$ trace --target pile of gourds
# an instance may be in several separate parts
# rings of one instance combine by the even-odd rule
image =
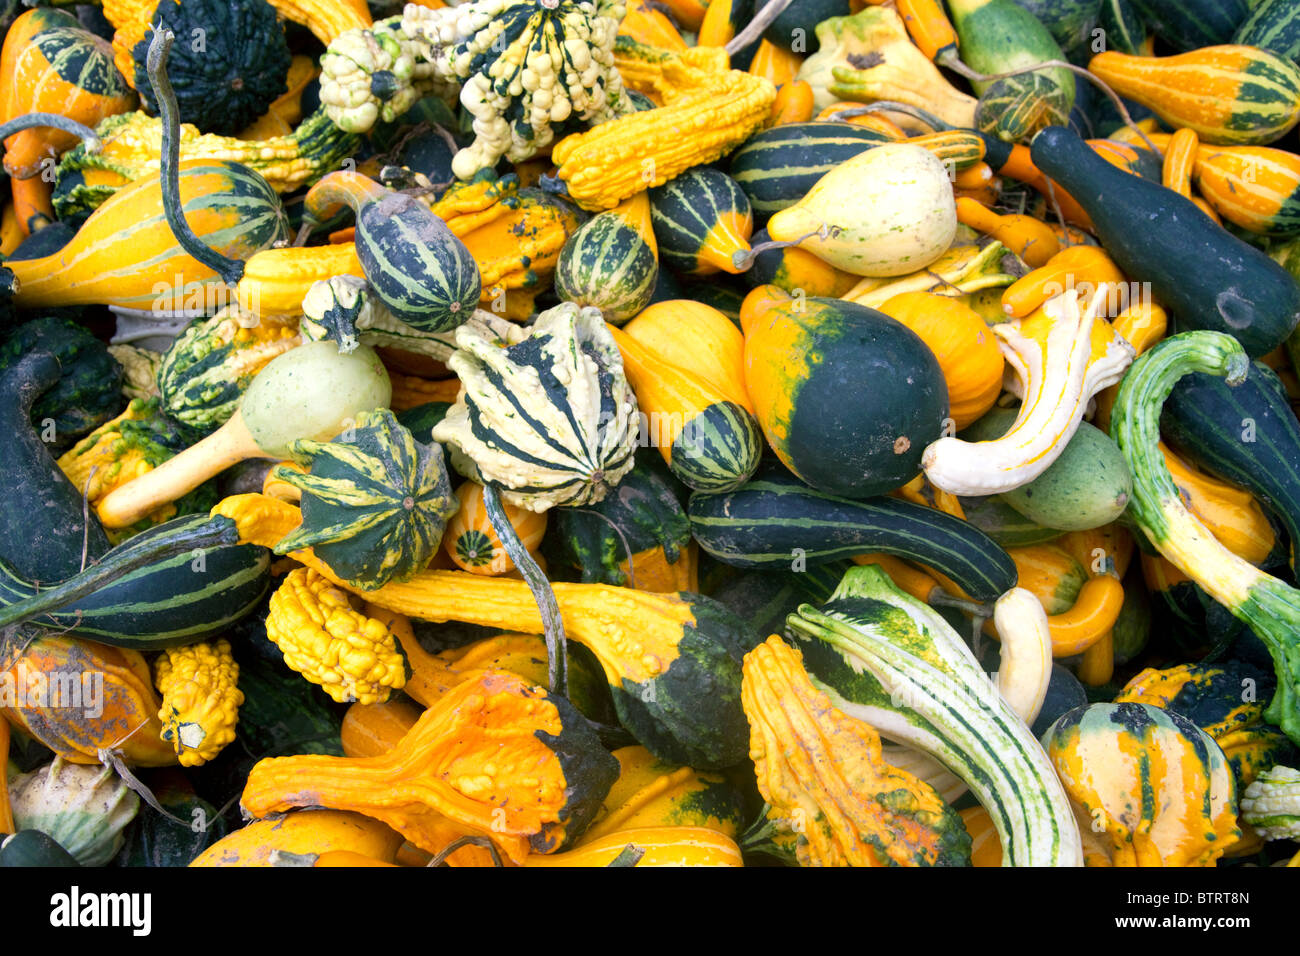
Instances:
[[[1300,866],[1300,378],[1300,8],[1289,0],[654,0],[422,0],[378,19],[362,0],[114,2],[25,11],[0,26],[0,128],[9,198],[0,220],[0,448],[12,476],[0,529],[0,866],[260,866]]]

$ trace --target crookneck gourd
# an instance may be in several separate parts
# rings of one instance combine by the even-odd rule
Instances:
[[[745,656],[742,697],[751,729],[750,756],[754,763],[759,789],[770,808],[767,816],[795,836],[797,861],[803,866],[902,866],[969,865],[970,839],[955,811],[926,783],[884,762],[879,735],[871,725],[845,714],[811,683],[798,652],[774,635]]]
[[[1022,398],[1021,411],[1010,431],[997,440],[969,443],[953,436],[942,437],[926,447],[922,462],[928,480],[940,489],[959,495],[983,495],[1008,491],[1030,482],[1055,462],[1077,429],[1090,399],[1101,390],[1118,382],[1135,355],[1133,347],[1100,316],[1107,296],[1097,293],[1085,307],[1070,288],[1021,321],[993,326],[1008,364],[1015,373]]]
[[[441,816],[491,839],[507,857],[519,863],[530,851],[547,853],[562,849],[583,833],[618,774],[617,763],[604,749],[590,726],[563,697],[551,696],[512,673],[488,672],[453,689],[422,716],[395,748],[380,757],[354,758],[307,755],[263,760],[252,768],[240,802],[243,809],[257,818],[303,805],[361,812],[385,822],[419,847],[435,853],[442,848],[425,824]]]
[[[1243,347],[1230,335],[1202,330],[1182,333],[1162,342],[1143,354],[1125,377],[1116,400],[1110,429],[1133,469],[1134,483],[1129,513],[1147,539],[1170,563],[1253,631],[1267,647],[1273,660],[1278,685],[1264,717],[1300,745],[1300,652],[1294,636],[1300,617],[1300,592],[1227,550],[1186,507],[1159,451],[1159,418],[1162,407],[1177,380],[1191,371],[1224,377],[1229,386],[1243,381],[1250,366]]]
[[[1074,709],[1057,720],[1044,737],[1044,744],[1069,797],[1083,840],[1086,866],[1211,866],[1242,835],[1237,824],[1237,797],[1233,774],[1215,740],[1180,714],[1141,703],[1094,704]]]
[[[741,620],[719,603],[694,593],[658,594],[604,585],[557,583],[552,587],[567,634],[591,650],[605,672],[619,719],[637,740],[662,759],[704,770],[730,767],[742,760],[747,750],[747,730],[740,704],[741,659],[757,640]],[[488,578],[457,571],[422,571],[404,583],[393,582],[363,595],[369,602],[415,618],[437,622],[457,620],[512,632],[543,633],[543,618],[527,584],[506,578]],[[274,545],[297,526],[301,516],[293,505],[261,495],[241,495],[225,499],[215,511],[232,518],[240,528],[241,540]],[[290,556],[329,577],[329,568],[308,550],[292,552]]]
[[[1078,865],[1083,861],[1078,829],[1065,794],[1046,756],[1023,719],[989,681],[964,641],[933,609],[896,588],[879,567],[869,565],[850,569],[824,608],[804,605],[786,621],[788,630],[800,643],[808,669],[840,710],[873,726],[889,738],[929,754],[963,779],[990,813],[999,832],[1006,865]],[[999,632],[1032,625],[1047,633],[1040,604],[1024,591],[1013,589],[998,602],[1012,604],[998,622]]]

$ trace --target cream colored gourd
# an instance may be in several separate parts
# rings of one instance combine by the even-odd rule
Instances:
[[[993,684],[1014,712],[1030,727],[1034,723],[1045,700],[1053,664],[1051,634],[1046,613],[1038,599],[1027,589],[1016,587],[1003,594],[994,605],[994,623],[1000,639],[1000,665]],[[931,785],[950,804],[968,790],[967,785],[939,761],[928,754],[904,745],[885,745],[883,750],[886,762],[913,775]]]
[[[798,245],[840,270],[861,276],[886,277],[913,273],[935,261],[951,246],[957,231],[956,207],[948,172],[938,158],[925,148],[903,142],[872,148],[843,163],[824,175],[801,201],[773,215],[767,227],[772,240],[793,241],[820,230],[823,234],[807,238]]]
[[[1019,417],[1006,435],[992,441],[970,442],[954,437],[942,437],[927,447],[921,461],[926,475],[934,486],[955,495],[976,496],[1006,492],[1032,481],[1053,463],[1074,435],[1090,400],[1099,391],[1119,381],[1135,356],[1134,348],[1097,314],[1106,297],[1097,294],[1083,310],[1075,293],[1068,292],[1047,301],[1038,312],[1021,321],[993,326],[1007,362],[1015,372],[1022,403]]]

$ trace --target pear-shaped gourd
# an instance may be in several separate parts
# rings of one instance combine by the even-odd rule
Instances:
[[[774,241],[794,241],[810,233],[821,233],[805,239],[799,245],[839,270],[862,276],[887,277],[917,272],[938,258],[954,241],[957,225],[956,209],[949,172],[934,154],[920,146],[903,143],[883,145],[866,151],[832,169],[796,204],[778,212],[768,223],[768,233]]]
[[[290,458],[292,443],[299,439],[326,441],[353,425],[362,412],[390,405],[392,384],[376,352],[365,345],[343,355],[334,341],[307,342],[273,359],[253,380],[234,415],[216,432],[151,471],[121,486],[103,499],[97,510],[106,528],[127,527],[158,507],[176,499],[231,465],[251,457]]]

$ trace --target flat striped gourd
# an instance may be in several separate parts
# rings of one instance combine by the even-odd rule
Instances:
[[[310,189],[304,201],[304,213],[310,223],[324,223],[347,205],[356,213],[356,252],[370,286],[397,318],[422,332],[449,332],[470,317],[480,300],[481,282],[478,266],[467,248],[429,208],[408,194],[391,191],[356,172],[341,171],[329,174]]]
[[[434,440],[448,445],[455,469],[480,483],[499,485],[504,501],[536,512],[558,505],[580,505],[601,500],[633,466],[637,435],[637,402],[623,372],[623,362],[598,310],[563,303],[538,315],[525,338],[502,349],[490,327],[474,320],[455,330],[457,350],[447,362],[461,379],[462,389],[454,406],[432,432]]]
[[[13,302],[21,308],[98,304],[177,313],[196,303],[208,310],[223,302],[219,274],[190,255],[172,233],[165,216],[159,175],[149,175],[124,186],[93,212],[66,246],[44,258],[8,262],[20,286]],[[222,256],[242,260],[288,237],[288,218],[275,192],[260,175],[233,161],[197,159],[180,163],[180,196],[186,220],[197,235]]]
[[[514,570],[514,566],[488,516],[484,503],[482,486],[466,481],[454,491],[458,508],[448,521],[443,539],[443,549],[456,566],[472,573],[487,575],[500,575]],[[503,509],[521,543],[530,552],[535,553],[540,546],[548,524],[547,512],[540,514],[505,504]]]
[[[421,444],[397,421],[390,410],[383,408],[358,414],[355,424],[331,443],[299,439],[290,444],[296,460],[311,465],[308,472],[282,466],[274,468],[271,476],[301,489],[302,524],[275,547],[281,555],[310,546],[340,580],[363,590],[373,590],[393,580],[403,580],[426,566],[439,547],[447,521],[456,510],[441,446]]]
[[[246,312],[236,305],[229,305],[211,317],[197,319],[185,328],[163,355],[156,377],[162,410],[173,419],[192,429],[200,436],[212,432],[233,415],[246,389],[258,372],[275,357],[299,345],[302,341],[295,324],[277,322]]]
[[[721,271],[734,274],[743,271],[743,266],[736,264],[734,255],[749,251],[749,240],[753,230],[753,218],[748,199],[737,183],[725,174],[709,167],[698,167],[684,172],[667,183],[650,191],[652,222],[662,261],[681,274],[703,276]]]
[[[223,633],[261,604],[269,586],[270,552],[264,547],[237,544],[238,536],[229,520],[191,514],[156,525],[109,550],[98,562],[59,585],[36,584],[15,573],[9,564],[0,560],[0,618],[7,622],[20,602],[39,600],[45,609],[31,619],[44,627],[76,631],[77,636],[109,645],[146,650],[196,643]],[[119,575],[72,600],[62,597],[67,588],[94,582],[98,574]]]
[[[555,271],[555,290],[562,300],[599,309],[607,321],[620,326],[646,307],[653,297],[659,267],[655,249],[613,209],[596,215],[576,231],[564,244]]]

